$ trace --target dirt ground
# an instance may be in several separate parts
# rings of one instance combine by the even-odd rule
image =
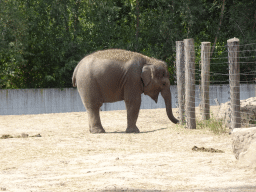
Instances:
[[[11,135],[15,138],[0,139],[0,191],[31,192],[40,191],[44,192],[97,191],[198,191],[256,191],[256,169],[240,166],[232,153],[231,138],[229,134],[216,135],[206,129],[189,130],[173,124],[168,119],[164,109],[155,109],[151,110],[141,110],[137,124],[142,133],[136,134],[126,134],[126,111],[119,111],[101,112],[102,123],[107,133],[103,134],[90,134],[88,128],[88,120],[86,112],[82,112],[51,114],[29,115],[0,116],[0,135]],[[216,153],[193,151],[193,146],[218,149],[225,153]],[[18,138],[23,133],[32,136],[40,133],[41,137]]]

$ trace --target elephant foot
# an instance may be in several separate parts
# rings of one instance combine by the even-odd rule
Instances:
[[[105,130],[102,128],[94,127],[96,128],[90,128],[90,133],[94,134],[101,133],[105,133]]]
[[[135,126],[135,127],[128,128],[126,129],[126,133],[140,133],[139,129]]]

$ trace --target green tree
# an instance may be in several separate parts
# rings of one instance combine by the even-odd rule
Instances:
[[[7,0],[1,1],[0,12],[0,69],[0,88],[20,88],[19,84],[17,84],[16,79],[20,71],[19,66],[21,64],[25,64],[26,62],[23,56],[26,50],[25,50],[27,38],[27,33],[26,29],[27,26],[24,13],[20,11],[21,5],[19,1],[13,0]]]
[[[256,13],[254,7],[256,7],[256,1],[220,0],[211,1],[207,0],[174,0],[170,1],[164,0],[118,0],[114,1],[108,0],[51,0],[2,0],[0,10],[0,72],[0,88],[36,88],[59,87],[71,87],[71,77],[75,66],[84,56],[97,50],[111,48],[120,48],[140,52],[149,56],[158,58],[167,62],[171,76],[170,83],[175,84],[175,41],[187,38],[194,38],[196,47],[196,66],[199,71],[200,51],[200,42],[205,41],[215,42],[212,57],[211,74],[228,74],[226,42],[228,38],[238,37],[242,44],[248,44],[256,39]],[[245,61],[247,65],[241,65],[241,71],[246,74],[255,65],[253,61],[252,52],[244,51],[253,47],[242,47],[244,56],[252,59]],[[212,75],[210,80],[214,83],[228,83],[228,75]],[[250,74],[245,76],[243,80],[251,81],[254,76]]]

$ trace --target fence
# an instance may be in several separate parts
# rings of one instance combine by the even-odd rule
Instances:
[[[193,39],[186,39],[183,41],[176,41],[176,66],[177,74],[179,117],[181,123],[186,122],[186,127],[192,129],[196,129],[195,104],[197,99],[195,93],[195,85],[198,84],[200,89],[199,97],[201,110],[201,116],[202,120],[208,120],[210,117],[210,96],[211,94],[209,90],[210,86],[210,83],[216,84],[217,83],[229,83],[228,99],[230,100],[230,107],[228,107],[228,111],[225,115],[230,116],[230,127],[232,129],[241,127],[243,122],[249,122],[250,126],[254,125],[256,121],[256,100],[252,110],[243,112],[240,109],[240,99],[247,99],[255,96],[255,94],[247,94],[246,98],[244,97],[245,93],[240,83],[245,83],[252,89],[246,91],[250,92],[251,90],[255,90],[256,65],[256,43],[243,45],[239,45],[239,38],[228,39],[226,46],[221,46],[211,47],[210,42],[202,42],[200,47],[194,47],[194,43]],[[243,93],[243,98],[240,97]],[[249,115],[246,113],[252,113]]]
[[[0,115],[14,115],[31,114],[54,113],[75,112],[86,111],[82,103],[79,95],[77,89],[73,88],[57,89],[49,88],[51,89],[20,89],[0,90]],[[229,98],[229,84],[225,85],[210,85],[209,89],[210,101],[210,105],[216,105],[215,98],[221,103],[225,103],[229,101],[228,96]],[[165,108],[165,104],[163,98],[159,95],[158,103],[156,103],[149,97],[143,94],[142,93],[142,98],[141,109]],[[249,97],[255,97],[255,86],[252,84],[240,84],[240,95],[241,99],[245,99]],[[123,101],[113,103],[104,103],[101,109],[102,111],[119,110],[125,110],[125,105]],[[172,106],[175,108],[178,102],[177,95],[177,87],[174,85],[170,87],[172,95]],[[200,102],[200,86],[196,84],[195,89],[195,106],[199,106]]]

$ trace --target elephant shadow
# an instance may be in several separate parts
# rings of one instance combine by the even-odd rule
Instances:
[[[148,131],[142,131],[139,133],[137,134],[145,133],[149,133],[163,130],[168,129],[166,128],[161,128],[157,129]],[[112,133],[121,134],[128,134],[124,131],[116,131],[112,132],[107,132],[104,134],[114,134]]]

